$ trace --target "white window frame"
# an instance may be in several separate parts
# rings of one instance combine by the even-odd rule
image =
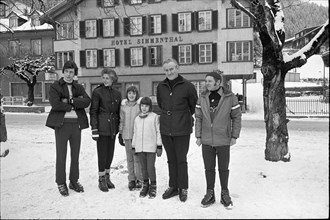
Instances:
[[[85,23],[85,37],[88,38],[93,38],[97,37],[97,20],[86,20]]]
[[[201,11],[199,12],[198,13],[198,29],[199,31],[203,31],[212,30],[212,11]]]
[[[143,66],[143,47],[133,47],[135,48],[130,48],[130,62],[131,66]]]
[[[228,42],[228,61],[233,62],[250,61],[252,60],[251,53],[251,41],[241,41],[237,42]]]
[[[237,9],[228,9],[227,18],[227,27],[230,28],[246,28],[251,27],[251,21],[248,15],[242,11]],[[231,24],[231,18],[233,18],[232,25]],[[244,24],[247,23],[246,25]]]
[[[111,48],[109,49],[103,49],[103,66],[106,67],[115,67],[116,62],[115,61],[115,49]]]
[[[59,40],[73,39],[74,37],[74,26],[73,28],[74,22],[64,22],[57,26],[56,37],[57,35],[56,39]]]
[[[103,0],[103,7],[113,7],[114,5],[114,0]]]
[[[154,31],[152,34],[161,34],[162,32],[162,22],[161,20],[162,16],[160,15],[150,15],[152,16],[149,16],[153,18],[153,22],[151,23],[150,21],[150,26],[152,26]]]
[[[137,4],[142,4],[142,0],[130,0],[130,2],[132,5]]]
[[[19,41],[15,40],[10,40],[12,41],[9,41],[10,56],[12,57],[16,57],[19,56],[19,43],[20,45]]]
[[[178,48],[178,54],[179,52],[178,56],[179,64],[191,64],[192,62],[192,45],[179,45]]]
[[[142,16],[137,16],[139,17],[130,17],[130,35],[142,35]]]
[[[103,19],[103,37],[114,37],[115,35],[115,19],[111,18],[106,18],[108,19]]]
[[[42,47],[41,42],[42,44],[41,39],[31,39],[31,51],[32,55],[38,55],[36,56],[42,55],[42,51],[40,50],[42,49],[41,45]]]
[[[9,19],[9,27],[11,28],[19,26],[18,25],[18,20],[17,16],[11,16]]]
[[[161,54],[162,47],[160,46],[150,46],[150,64],[151,66],[155,66],[159,65],[159,62],[156,62],[162,58],[160,57],[158,57],[159,51]]]
[[[178,32],[190,32],[192,30],[191,27],[191,16],[192,18],[191,12],[181,12],[183,13],[178,13]]]
[[[198,45],[199,49],[199,55],[198,53],[199,59],[199,63],[212,63],[212,44],[210,43],[206,43],[204,44],[200,44]]]
[[[74,52],[72,51],[59,51],[61,52],[56,52],[56,69],[62,69],[65,62],[71,60],[73,61],[74,59]]]
[[[95,49],[87,49],[86,52],[86,68],[97,68],[97,58],[98,60],[97,54],[97,50]]]

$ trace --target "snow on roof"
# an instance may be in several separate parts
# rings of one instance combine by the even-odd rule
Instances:
[[[45,24],[37,26],[32,26],[31,23],[31,19],[29,19],[29,20],[20,26],[19,27],[11,28],[15,31],[20,31],[37,30],[45,30],[49,29],[50,30],[54,28],[51,25],[47,24]]]

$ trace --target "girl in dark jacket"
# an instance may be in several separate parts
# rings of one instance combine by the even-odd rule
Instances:
[[[116,135],[119,130],[119,116],[120,112],[121,96],[120,92],[113,88],[112,85],[117,82],[118,77],[115,71],[108,68],[102,69],[101,76],[104,83],[94,89],[92,95],[92,100],[90,110],[90,122],[92,130],[92,136],[93,140],[97,141],[97,146],[99,177],[99,189],[104,192],[108,192],[108,189],[116,188],[110,179],[110,167],[113,159]]]

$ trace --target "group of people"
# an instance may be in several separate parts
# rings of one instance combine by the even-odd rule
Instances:
[[[71,161],[69,179],[69,188],[77,192],[84,192],[84,188],[79,182],[79,156],[81,140],[81,130],[89,127],[87,115],[84,109],[90,106],[90,124],[92,132],[92,139],[96,141],[98,161],[98,187],[104,193],[116,187],[110,178],[110,167],[113,159],[117,134],[120,145],[125,146],[128,174],[128,190],[140,190],[140,197],[154,198],[157,193],[156,171],[155,166],[156,156],[161,157],[163,145],[166,152],[168,165],[169,177],[168,187],[162,195],[162,199],[168,199],[178,195],[181,202],[187,201],[189,185],[187,155],[189,148],[190,137],[195,126],[196,145],[202,145],[202,156],[204,163],[206,182],[206,193],[201,202],[202,207],[207,207],[215,202],[215,194],[214,190],[215,178],[216,156],[218,160],[218,165],[221,187],[221,203],[225,206],[230,206],[232,203],[228,188],[230,146],[234,145],[240,133],[241,125],[241,110],[236,96],[222,85],[223,81],[222,73],[218,70],[207,73],[205,78],[206,90],[198,97],[197,92],[193,84],[179,74],[179,65],[175,59],[169,58],[162,63],[166,78],[157,85],[157,102],[161,111],[159,115],[152,111],[152,100],[148,97],[140,97],[138,89],[134,86],[127,87],[126,96],[123,100],[120,92],[113,87],[119,78],[113,69],[106,68],[101,71],[101,75],[103,83],[94,89],[90,98],[82,86],[77,81],[73,80],[79,69],[73,61],[67,61],[63,67],[63,77],[51,85],[49,93],[51,109],[45,125],[55,130],[56,148],[56,182],[61,195],[68,196],[69,192],[66,182],[66,168],[67,142],[70,141],[71,155]]]

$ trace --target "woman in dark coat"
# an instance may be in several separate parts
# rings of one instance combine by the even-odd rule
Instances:
[[[90,110],[90,122],[92,130],[92,136],[93,140],[97,141],[98,166],[99,182],[99,189],[104,192],[108,192],[108,189],[116,188],[110,179],[110,168],[113,158],[115,145],[115,141],[116,135],[119,130],[119,118],[120,112],[121,96],[120,92],[113,88],[113,84],[117,82],[118,77],[115,71],[108,68],[102,69],[101,76],[104,83],[94,89],[92,95],[92,100]]]

